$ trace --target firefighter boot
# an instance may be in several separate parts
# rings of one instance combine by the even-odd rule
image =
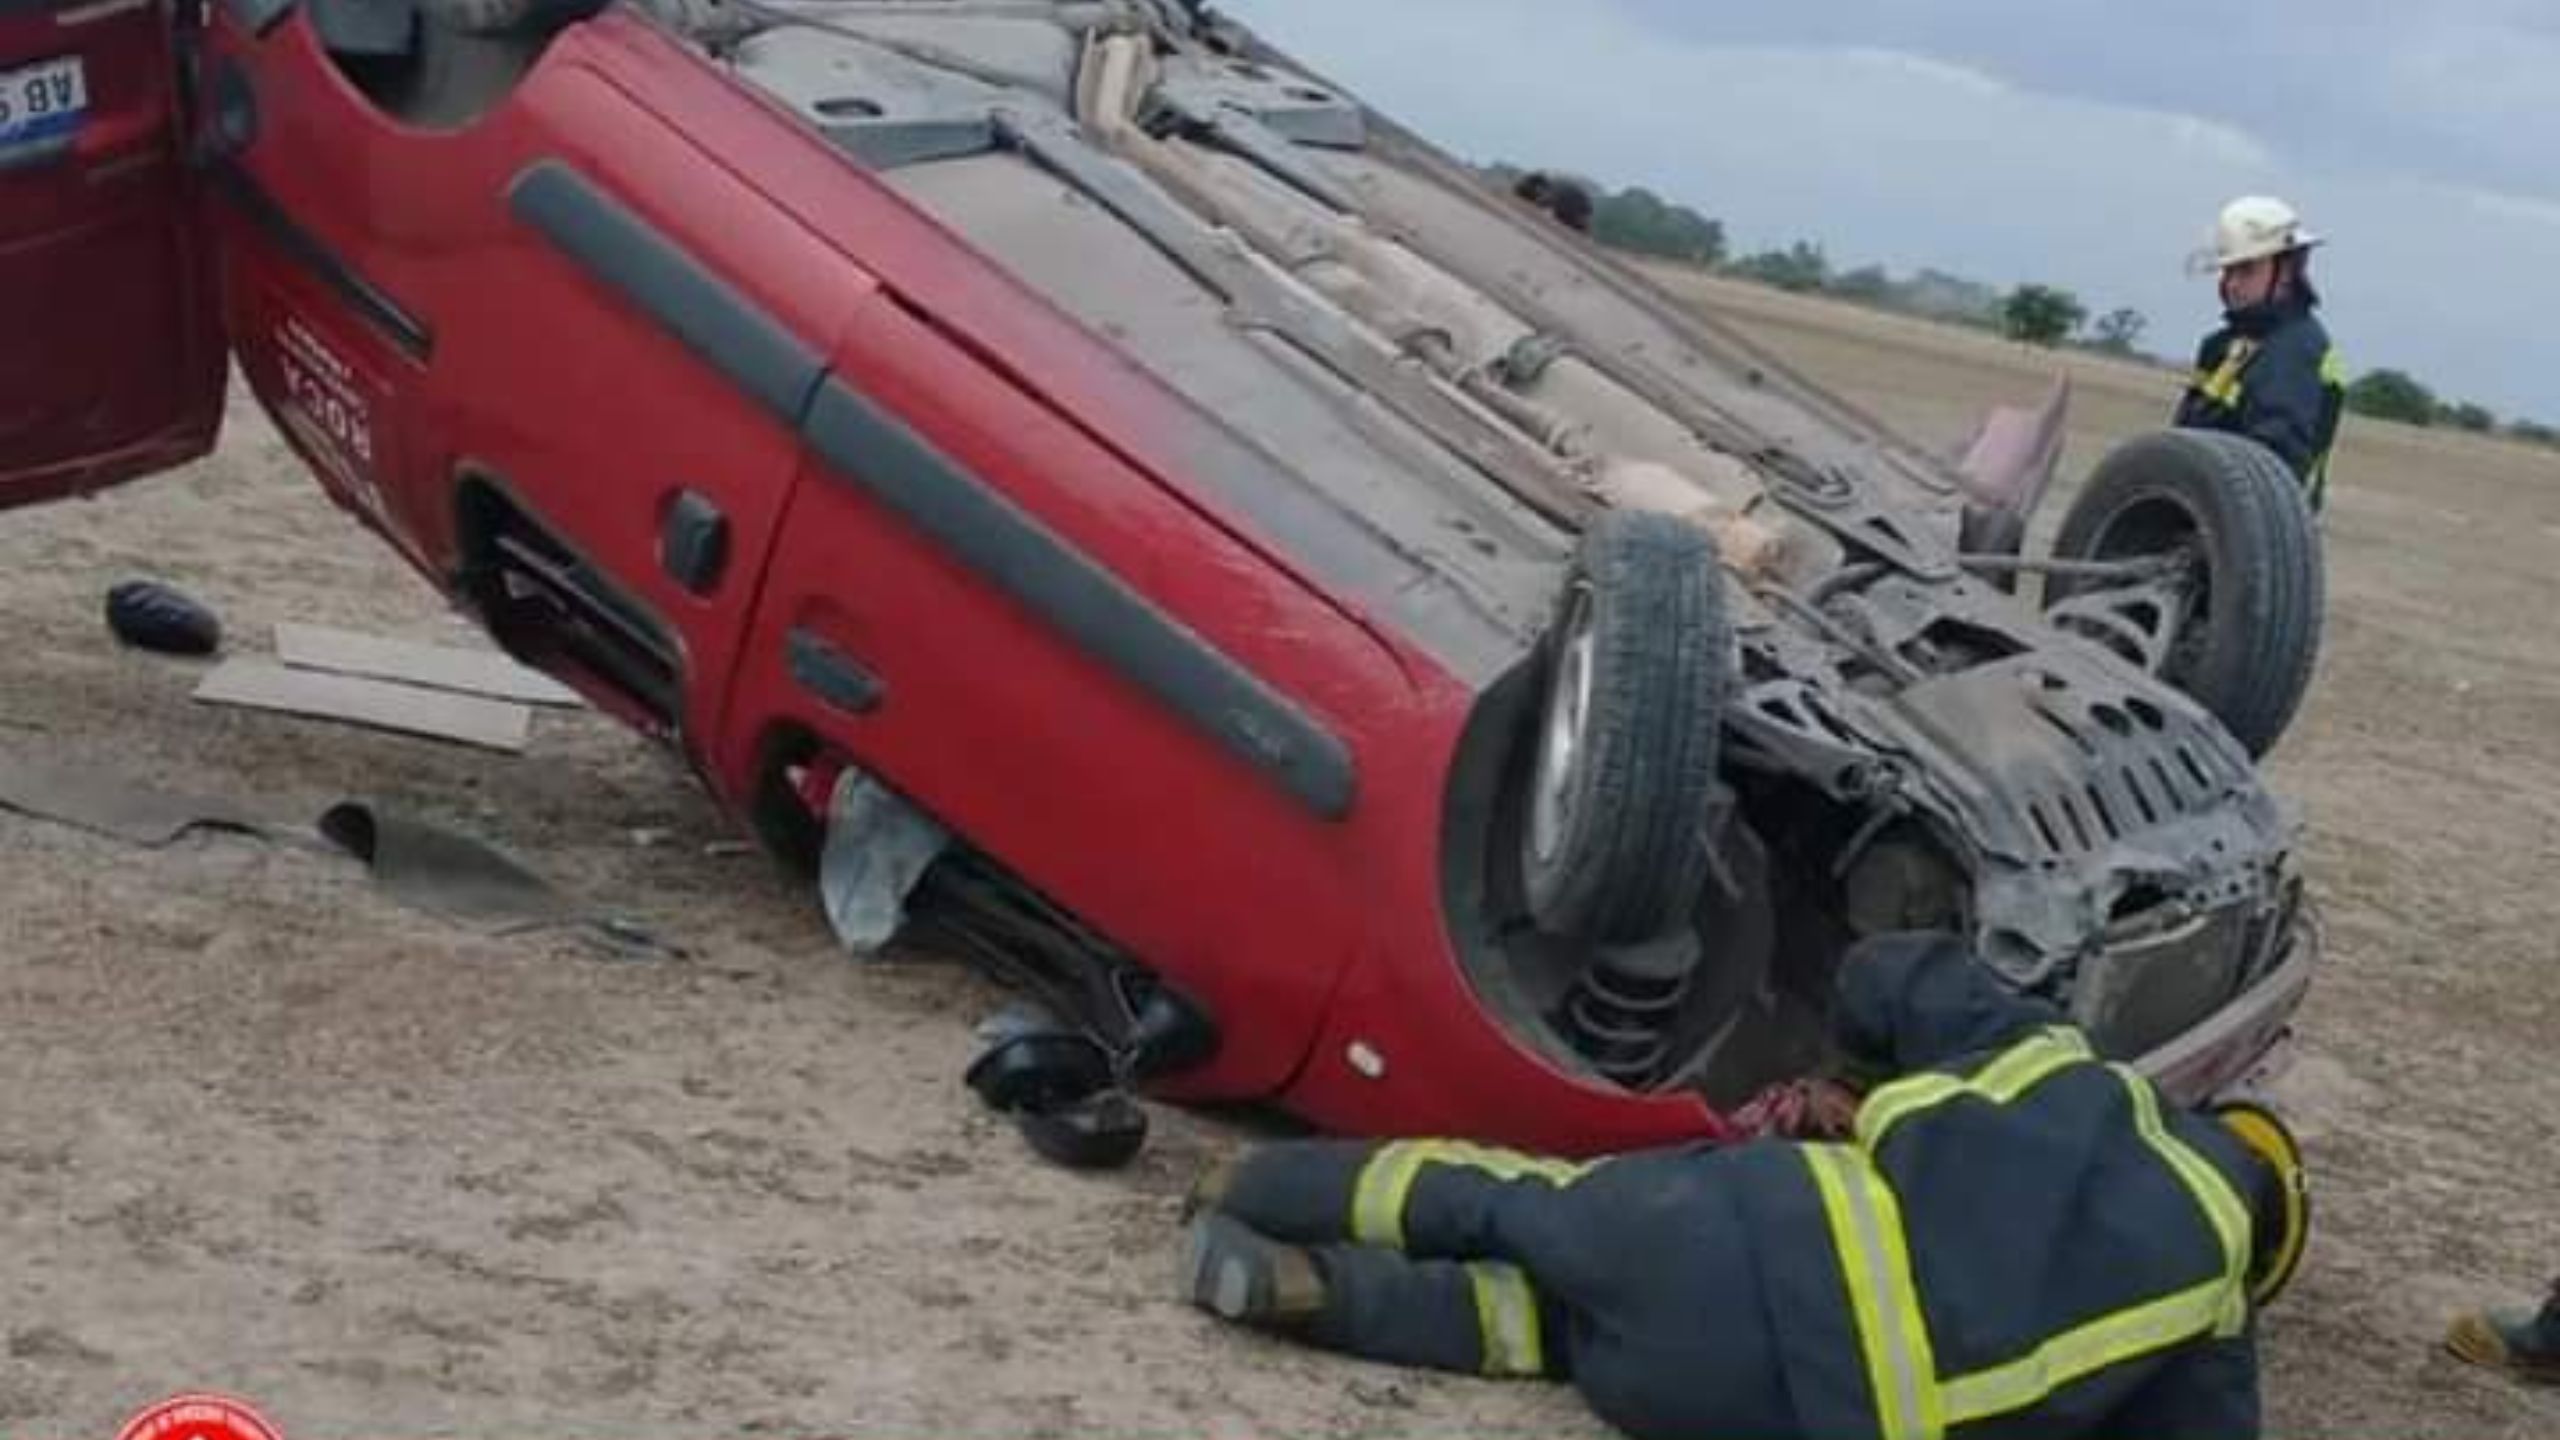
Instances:
[[[2560,1283],[2555,1283],[2551,1294],[2538,1312],[2475,1312],[2458,1317],[2447,1338],[2447,1348],[2459,1358],[2484,1367],[2503,1371],[2516,1379],[2543,1384],[2560,1384]]]
[[[1307,1250],[1268,1239],[1232,1217],[1211,1212],[1193,1221],[1186,1246],[1183,1278],[1188,1298],[1196,1305],[1229,1321],[1267,1329],[1301,1328],[1324,1310],[1327,1292],[1321,1272]]]

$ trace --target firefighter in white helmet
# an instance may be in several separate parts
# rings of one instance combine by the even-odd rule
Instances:
[[[2175,414],[2177,425],[2243,434],[2268,446],[2295,470],[2315,511],[2324,504],[2329,459],[2343,409],[2345,371],[2323,325],[2314,313],[2320,302],[2309,276],[2309,253],[2323,242],[2284,201],[2252,195],[2232,201],[2220,214],[2210,247],[2191,258],[2191,271],[2218,274],[2225,321],[2199,348],[2195,372]]]

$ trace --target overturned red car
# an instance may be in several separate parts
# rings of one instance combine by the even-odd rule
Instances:
[[[2038,478],[1990,477],[1915,448],[1234,24],[1176,0],[177,0],[0,0],[0,500],[45,501],[170,467],[214,442],[229,356],[325,488],[523,657],[673,748],[789,862],[815,862],[825,776],[858,768],[961,840],[918,899],[918,927],[1024,972],[1156,1095],[1269,1102],[1338,1130],[1458,1133],[1574,1153],[1720,1132],[1728,1106],[1819,1065],[1830,970],[1858,935],[1919,926],[1963,930],[2004,983],[2051,1000],[2190,1099],[2245,1082],[2277,1045],[2317,962],[2288,819],[2256,773],[2307,684],[2321,610],[2317,535],[2282,464],[2242,440],[2163,433],[2111,455],[2074,502],[2054,558],[2019,553]]]

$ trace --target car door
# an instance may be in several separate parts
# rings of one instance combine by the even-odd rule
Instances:
[[[225,363],[205,242],[192,220],[170,21],[160,0],[0,0],[0,508],[82,492],[168,468],[209,450],[220,422]]]

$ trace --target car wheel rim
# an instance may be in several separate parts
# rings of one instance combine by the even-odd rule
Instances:
[[[2158,673],[2172,681],[2192,674],[2202,660],[2210,621],[2212,575],[2199,520],[2186,506],[2167,497],[2150,497],[2128,506],[2108,518],[2091,539],[2092,559],[2122,559],[2153,555],[2175,555],[2183,562],[2177,594],[2178,612],[2170,617],[2169,643]]]
[[[1589,586],[1577,584],[1568,598],[1542,725],[1531,807],[1530,832],[1532,855],[1542,864],[1554,861],[1575,819],[1577,781],[1590,707],[1596,634]]]

